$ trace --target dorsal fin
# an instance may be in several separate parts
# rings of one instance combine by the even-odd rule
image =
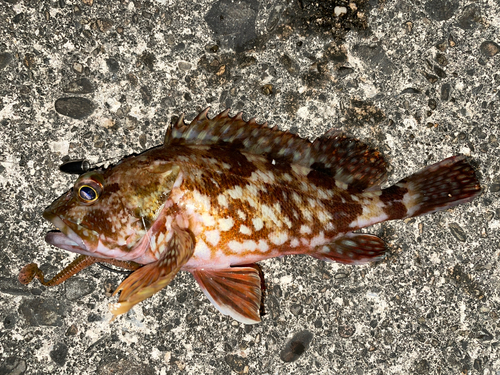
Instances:
[[[274,159],[285,162],[298,164],[331,176],[353,187],[362,190],[381,183],[385,177],[386,171],[385,162],[380,153],[357,140],[346,136],[336,131],[331,131],[311,142],[287,131],[281,131],[275,126],[271,128],[266,123],[257,124],[255,117],[245,122],[242,117],[242,111],[233,117],[229,117],[229,108],[222,112],[211,119],[207,116],[210,108],[206,108],[189,124],[184,123],[184,115],[181,115],[174,125],[167,130],[164,145],[208,145],[225,144],[246,152],[261,155],[265,155],[270,159]]]
[[[364,190],[371,187],[378,186],[386,180],[387,168],[385,160],[379,151],[371,148],[366,144],[358,140],[337,132],[327,132],[326,134],[316,139],[312,144],[312,149],[311,153],[315,156],[314,161],[309,167],[318,171],[324,171],[334,177],[334,178],[360,190]]]
[[[195,144],[202,145],[212,145],[224,143],[229,144],[238,149],[261,155],[266,154],[274,158],[278,158],[293,162],[293,153],[297,150],[304,150],[309,148],[312,143],[289,132],[279,131],[276,127],[270,128],[267,123],[257,124],[255,117],[245,122],[242,117],[242,111],[233,117],[229,117],[229,109],[227,109],[210,120],[207,115],[210,108],[203,110],[189,125],[184,122],[184,115],[180,116],[178,121],[169,129],[165,138],[165,145],[190,145]]]

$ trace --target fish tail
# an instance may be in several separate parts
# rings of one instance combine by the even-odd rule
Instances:
[[[453,156],[430,166],[402,180],[393,186],[382,191],[381,199],[386,205],[385,211],[389,214],[389,219],[402,219],[426,214],[447,209],[460,204],[469,202],[481,193],[481,187],[472,166],[467,161],[465,156]]]

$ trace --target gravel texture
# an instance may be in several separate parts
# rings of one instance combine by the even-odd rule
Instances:
[[[500,374],[500,200],[500,109],[500,1],[427,0],[422,1],[242,0],[196,1],[0,0],[0,197],[0,374],[357,374]],[[183,112],[188,120],[209,105],[213,115],[227,107],[311,139],[335,127],[379,147],[391,166],[390,183],[441,159],[459,153],[471,157],[485,191],[472,203],[433,215],[378,225],[367,230],[384,238],[390,254],[380,264],[355,267],[325,263],[306,257],[287,257],[261,262],[267,285],[264,319],[260,325],[246,326],[217,313],[188,274],[180,273],[171,285],[111,324],[107,306],[112,292],[125,276],[94,265],[61,286],[46,288],[35,282],[25,287],[17,281],[17,274],[24,264],[36,261],[47,274],[55,274],[75,256],[45,244],[42,237],[52,226],[40,216],[44,207],[69,188],[76,177],[61,173],[58,168],[65,160],[81,159],[108,164],[161,143],[166,126]]]

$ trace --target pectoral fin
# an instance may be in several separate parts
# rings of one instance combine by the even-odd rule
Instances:
[[[378,237],[373,235],[356,233],[347,233],[347,234],[334,240],[333,242],[319,247],[317,253],[311,255],[316,258],[327,261],[333,261],[346,264],[364,264],[380,260],[384,258],[386,249],[384,241]]]
[[[172,225],[173,236],[166,242],[166,248],[161,259],[156,262],[148,264],[138,269],[122,282],[114,293],[122,292],[117,303],[110,304],[110,310],[114,316],[113,319],[122,314],[126,313],[135,305],[151,296],[169,284],[176,274],[192,255],[194,251],[194,239],[192,233],[186,229],[182,229],[175,225]]]
[[[262,283],[259,271],[253,267],[231,267],[233,268],[196,270],[192,272],[200,287],[208,298],[217,308],[224,315],[228,315],[240,322],[247,324],[255,324],[261,321],[259,311],[261,306],[262,290]]]

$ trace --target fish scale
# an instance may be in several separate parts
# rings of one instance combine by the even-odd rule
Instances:
[[[223,313],[243,323],[259,323],[262,299],[263,275],[256,262],[283,255],[305,254],[323,260],[355,265],[383,260],[386,252],[385,243],[379,238],[356,230],[387,220],[402,219],[446,209],[470,201],[482,192],[474,171],[464,156],[454,156],[428,167],[385,189],[379,187],[386,180],[387,168],[381,153],[361,142],[332,130],[312,142],[251,120],[244,121],[241,113],[231,118],[227,110],[210,119],[206,109],[187,125],[182,115],[167,131],[163,145],[124,159],[119,163],[106,169],[89,171],[80,176],[71,190],[57,200],[44,211],[44,216],[61,231],[48,233],[45,240],[50,244],[81,255],[51,280],[45,281],[42,273],[34,263],[20,271],[19,280],[26,284],[36,277],[45,285],[56,285],[94,262],[110,263],[135,271],[117,288],[118,302],[109,305],[115,318],[166,286],[180,270],[191,272],[208,299]]]

